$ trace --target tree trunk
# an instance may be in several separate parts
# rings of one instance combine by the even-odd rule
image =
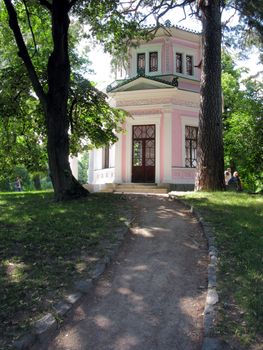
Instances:
[[[87,195],[88,191],[82,187],[80,183],[73,177],[69,162],[69,137],[68,133],[69,127],[69,120],[67,107],[69,86],[70,82],[70,63],[68,53],[68,38],[69,18],[68,13],[69,9],[67,0],[53,0],[52,13],[52,32],[54,47],[52,54],[50,56],[48,64],[48,84],[49,88],[47,96],[46,122],[47,126],[48,146],[48,154],[50,174],[55,194],[55,199],[58,201],[81,197]]]
[[[61,201],[86,196],[89,192],[73,177],[69,163],[69,120],[67,108],[70,79],[70,63],[68,53],[68,30],[70,21],[68,14],[71,7],[75,2],[67,0],[54,0],[51,2],[44,0],[40,1],[41,5],[45,7],[49,10],[52,17],[53,52],[50,56],[48,63],[48,93],[46,94],[38,78],[37,73],[31,59],[28,51],[18,22],[16,10],[11,0],[4,0],[5,5],[9,15],[9,25],[13,32],[19,50],[18,54],[23,60],[33,87],[39,99],[45,113],[48,143],[48,154],[50,175],[54,189],[56,201]]]
[[[203,6],[201,9],[202,13],[203,35],[202,69],[201,80],[201,96],[199,122],[198,147],[197,150],[197,172],[195,184],[195,190],[209,191],[222,190],[225,188],[224,179],[224,159],[222,129],[222,105],[221,82],[221,23],[220,0],[207,0],[202,2]]]
[[[34,186],[36,190],[41,190],[41,185],[40,176],[41,175],[37,174],[33,176],[33,180]]]

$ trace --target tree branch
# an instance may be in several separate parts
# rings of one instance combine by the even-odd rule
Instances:
[[[71,0],[69,4],[69,9],[70,9],[76,4],[78,0]]]
[[[33,57],[37,51],[37,47],[35,37],[31,23],[30,18],[30,16],[27,5],[26,0],[23,0],[23,3],[25,7],[28,23],[30,29],[30,33],[31,32],[34,45],[35,50],[34,51],[33,55],[31,56]]]
[[[48,0],[38,0],[40,4],[46,8],[51,12],[52,12],[52,7],[51,2],[50,4]]]
[[[39,80],[33,64],[30,57],[22,35],[18,22],[17,18],[17,14],[15,9],[11,1],[12,0],[4,0],[5,5],[9,16],[9,25],[13,33],[19,50],[18,55],[20,56],[24,63],[28,72],[28,74],[34,89],[45,111],[47,106],[47,98],[42,86]]]

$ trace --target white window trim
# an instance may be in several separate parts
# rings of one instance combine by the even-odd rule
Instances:
[[[145,74],[150,76],[159,75],[161,74],[162,60],[162,44],[154,45],[148,44],[150,45],[142,45],[135,49],[132,49],[131,56],[132,54],[132,76],[136,76],[138,74],[137,71],[137,55],[143,53],[145,53]],[[150,52],[157,52],[158,54],[158,70],[153,72],[149,72],[149,56]]]
[[[197,52],[196,50],[187,48],[182,46],[176,45],[173,46],[174,67],[174,74],[183,77],[196,79],[196,68],[194,67],[196,64],[197,56]],[[186,74],[186,56],[188,55],[193,57],[193,75]],[[182,65],[183,73],[178,73],[176,70],[176,53],[178,53],[182,54]]]
[[[181,119],[182,137],[182,166],[185,167],[185,155],[186,157],[185,150],[185,126],[189,126],[198,127],[198,118],[196,117],[190,117],[182,116]]]

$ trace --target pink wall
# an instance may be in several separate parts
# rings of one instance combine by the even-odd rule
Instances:
[[[181,111],[173,111],[172,116],[172,162],[172,166],[181,166],[182,162],[182,136],[180,114]]]
[[[179,78],[178,82],[179,80],[179,88],[193,91],[200,92],[200,85],[194,84],[196,83],[188,82],[182,82]]]

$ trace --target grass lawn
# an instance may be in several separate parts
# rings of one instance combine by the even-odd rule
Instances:
[[[250,195],[245,193],[226,192],[222,193],[191,193],[187,194],[182,198],[193,205],[199,210],[206,221],[212,223],[215,229],[215,235],[219,252],[218,291],[220,293],[219,320],[217,328],[217,332],[227,339],[235,343],[238,349],[263,349],[263,229],[263,197],[259,195]]]
[[[93,194],[86,198],[81,200],[63,203],[55,203],[51,192],[38,192],[36,193],[0,193],[0,284],[1,288],[0,297],[0,349],[7,349],[7,343],[28,329],[31,323],[52,308],[53,304],[58,301],[66,290],[70,290],[73,280],[88,276],[89,268],[100,258],[104,256],[106,248],[116,241],[118,230],[125,227],[125,221],[131,214],[129,203],[119,196],[110,194]]]

